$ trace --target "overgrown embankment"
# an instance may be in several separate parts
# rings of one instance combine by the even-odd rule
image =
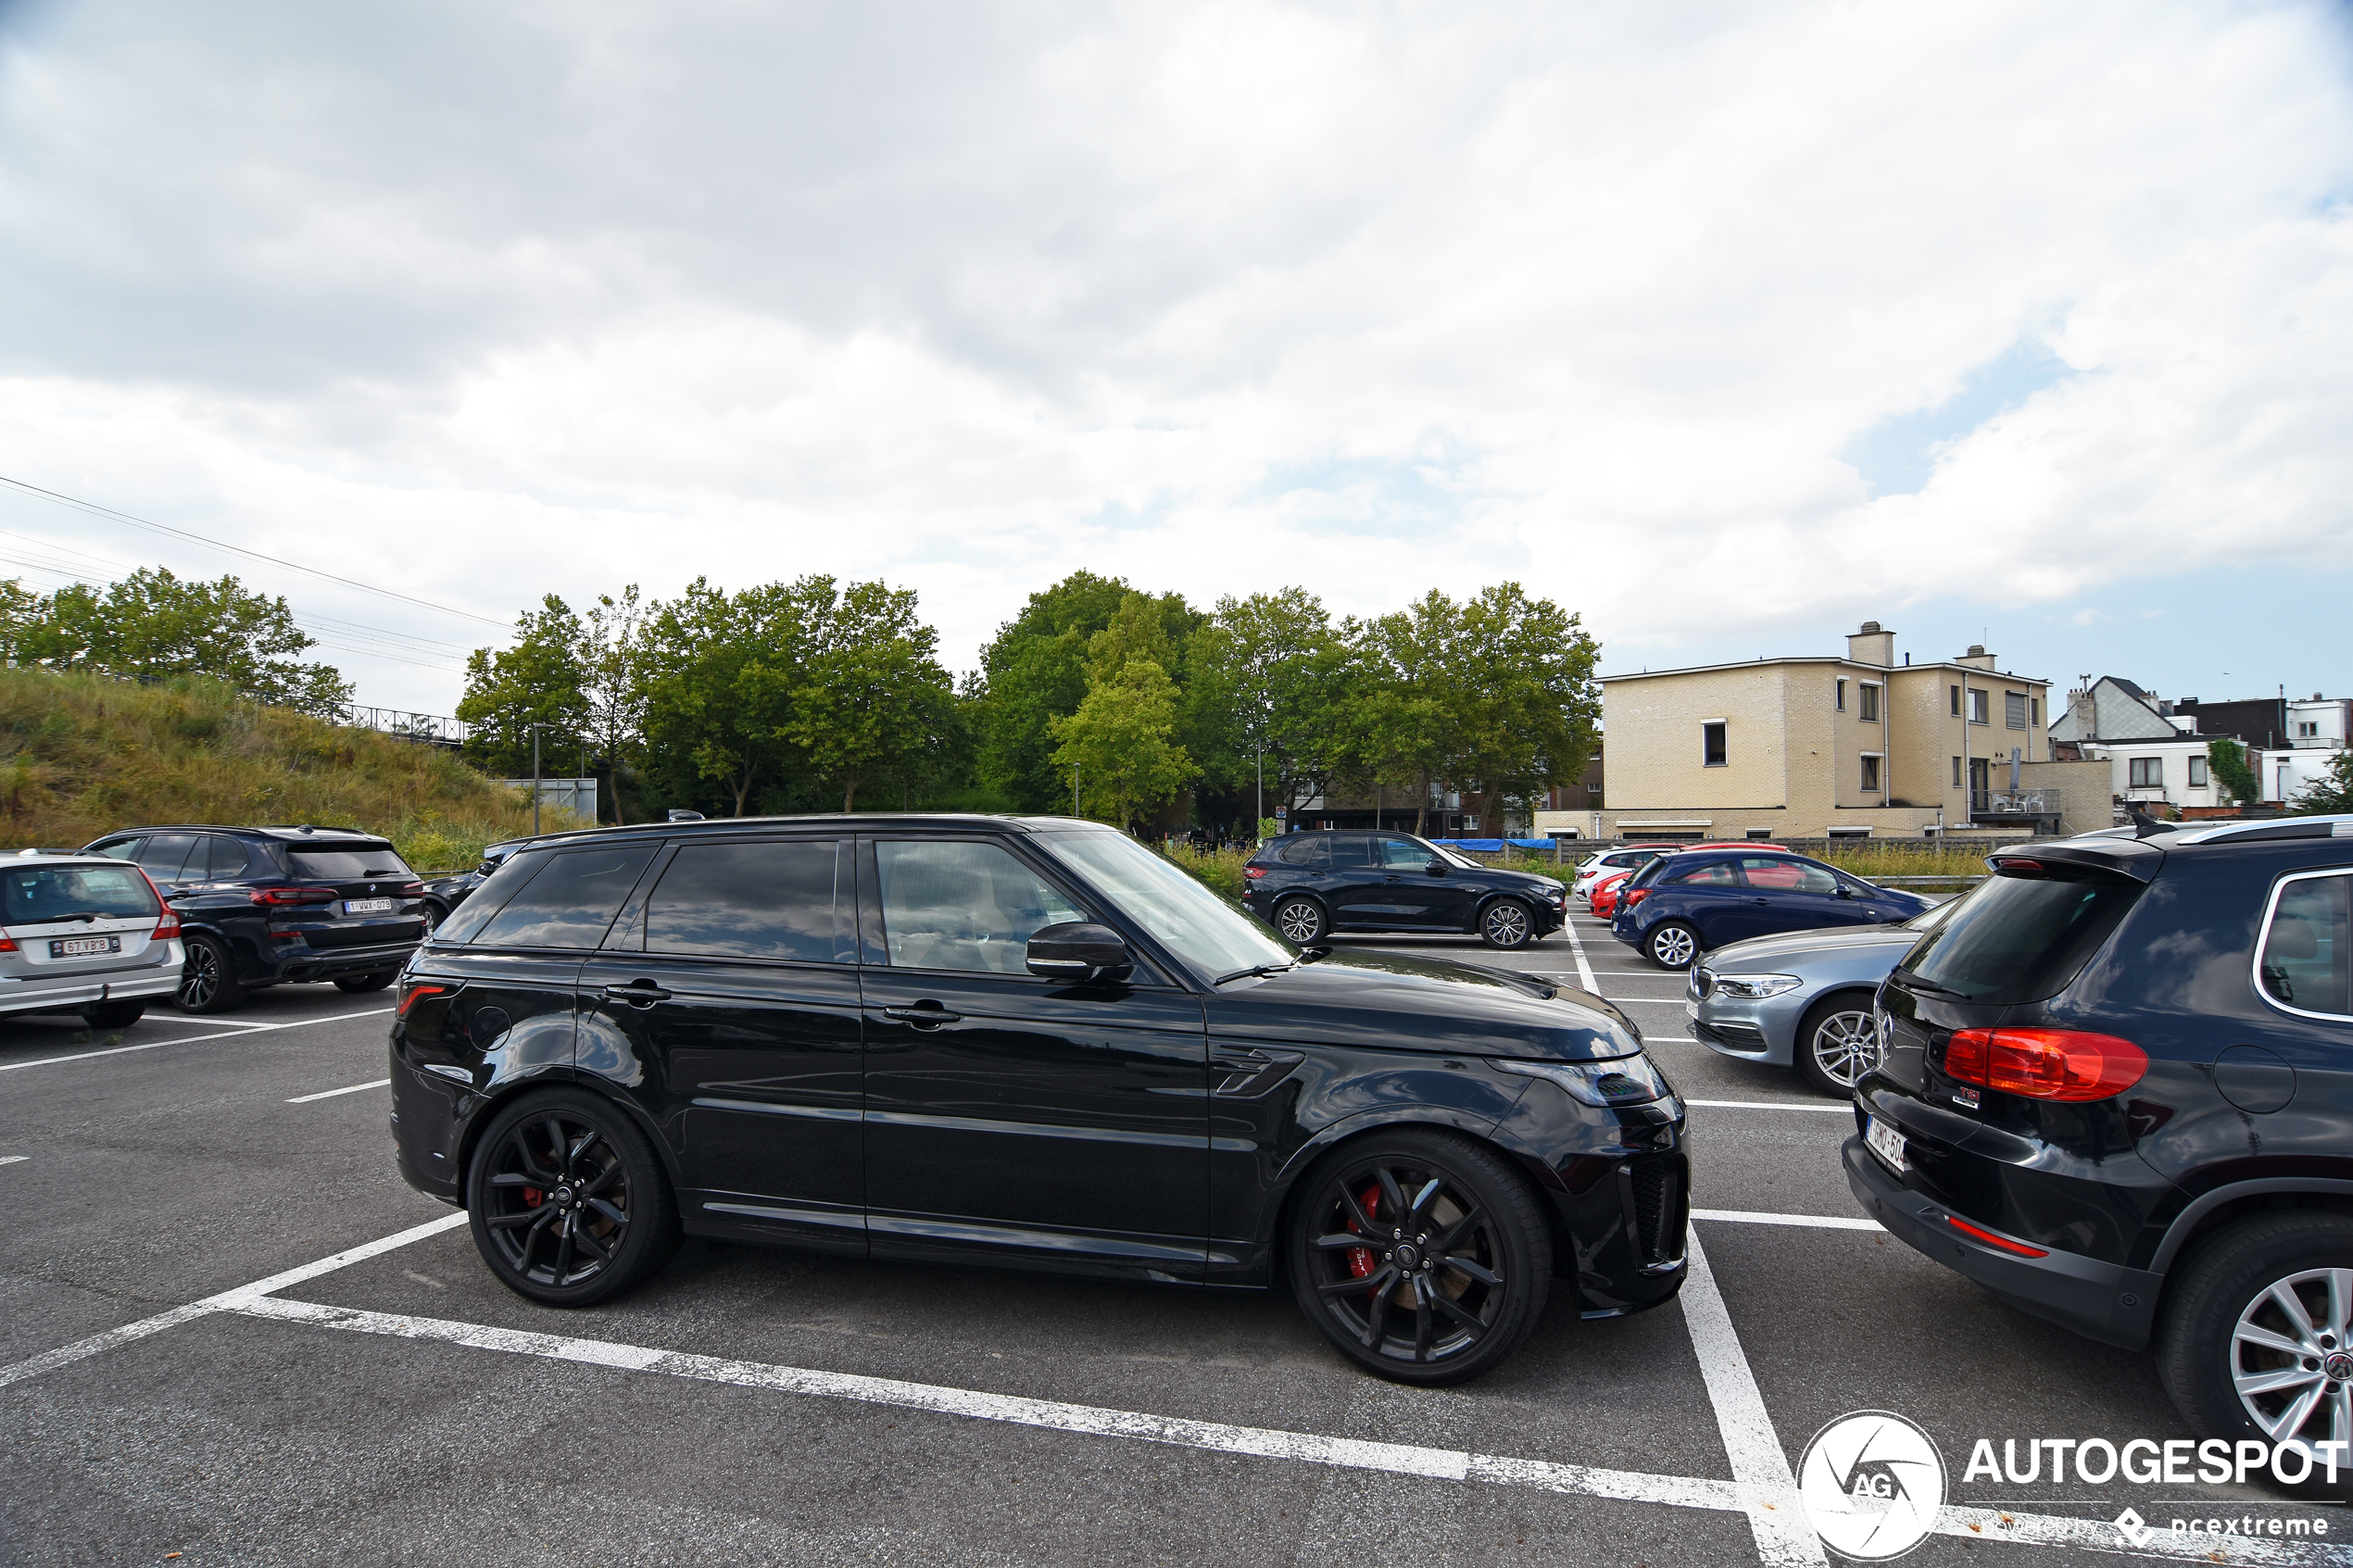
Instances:
[[[409,863],[423,872],[473,864],[485,844],[530,832],[531,807],[517,792],[485,778],[448,751],[243,699],[225,685],[194,677],[148,686],[89,674],[0,668],[0,847],[78,846],[114,829],[155,823],[200,822],[231,825],[312,823],[360,829],[392,838]],[[571,825],[569,817],[548,813],[546,827]]]

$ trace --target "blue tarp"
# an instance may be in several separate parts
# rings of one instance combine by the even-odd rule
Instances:
[[[1525,838],[1506,840],[1499,838],[1434,838],[1428,842],[1474,852],[1494,853],[1503,851],[1506,847],[1532,849],[1550,849],[1554,846],[1552,838],[1533,839]]]

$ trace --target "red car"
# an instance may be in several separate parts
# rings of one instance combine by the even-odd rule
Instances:
[[[1597,918],[1609,919],[1614,913],[1618,891],[1627,880],[1632,875],[1633,872],[1618,872],[1595,882],[1589,895],[1589,908]]]

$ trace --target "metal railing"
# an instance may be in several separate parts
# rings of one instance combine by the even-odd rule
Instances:
[[[352,704],[344,709],[342,721],[353,726],[368,728],[392,735],[452,748],[460,746],[471,736],[472,725],[457,718],[363,705]]]
[[[2062,809],[2057,791],[1976,791],[1971,794],[1971,811],[1998,814],[2043,815],[2057,813]]]

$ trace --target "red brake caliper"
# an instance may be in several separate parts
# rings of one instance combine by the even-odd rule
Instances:
[[[1346,1257],[1353,1274],[1359,1278],[1368,1277],[1375,1270],[1375,1254],[1368,1248],[1357,1248],[1348,1249]],[[1359,1203],[1367,1216],[1377,1216],[1379,1203],[1379,1188],[1377,1183],[1359,1195]],[[1349,1230],[1361,1234],[1361,1229],[1353,1218],[1348,1223]]]

